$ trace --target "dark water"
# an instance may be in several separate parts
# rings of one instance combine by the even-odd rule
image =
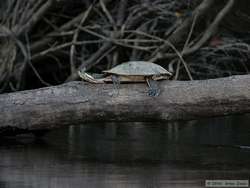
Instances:
[[[165,123],[132,123],[106,124],[102,123],[77,126],[53,131],[46,136],[44,140],[35,140],[29,136],[21,136],[15,139],[9,139],[1,140],[0,149],[0,188],[35,188],[39,187],[64,188],[76,188],[80,187],[93,188],[124,188],[126,187],[133,188],[190,187],[204,187],[204,181],[207,179],[249,179],[250,175],[250,116],[247,115],[232,117],[220,118],[198,121],[184,122],[167,124]]]

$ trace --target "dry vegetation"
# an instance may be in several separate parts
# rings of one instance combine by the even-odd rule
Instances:
[[[132,60],[149,60],[162,65],[174,73],[174,79],[201,79],[248,73],[249,67],[249,33],[240,34],[227,28],[232,18],[227,18],[238,10],[234,9],[235,0],[225,0],[219,2],[214,0],[177,1],[169,0],[156,0],[152,1],[146,0],[77,0],[73,1],[59,0],[2,0],[0,6],[0,86],[1,92],[12,91],[57,84],[77,79],[77,70],[83,69],[87,71],[100,72],[125,61]],[[248,21],[249,17],[240,11],[242,17]]]

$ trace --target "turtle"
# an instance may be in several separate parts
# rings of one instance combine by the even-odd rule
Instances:
[[[161,66],[157,64],[151,62],[143,61],[129,61],[120,64],[108,70],[103,71],[103,73],[107,73],[105,74],[109,75],[103,78],[95,78],[89,74],[83,71],[79,71],[78,73],[79,75],[82,79],[91,83],[102,83],[113,82],[116,86],[120,83],[146,82],[148,84],[149,88],[148,94],[151,96],[158,96],[160,92],[156,82],[154,82],[158,80],[169,79],[172,75],[172,73],[171,73]]]

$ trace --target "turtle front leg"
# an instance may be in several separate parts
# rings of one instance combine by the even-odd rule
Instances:
[[[151,77],[147,77],[146,80],[149,88],[148,93],[149,96],[154,97],[159,96],[160,92],[160,89],[159,89],[157,81],[153,80]]]
[[[116,92],[117,97],[119,94],[120,83],[120,79],[119,76],[115,75],[111,75],[111,79],[113,83],[114,89]]]

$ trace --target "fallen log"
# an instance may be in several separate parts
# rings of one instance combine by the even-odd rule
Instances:
[[[39,130],[50,129],[88,122],[107,121],[162,121],[195,119],[205,117],[218,116],[250,112],[250,75],[242,75],[216,79],[192,81],[162,81],[158,83],[162,93],[157,97],[150,97],[147,93],[148,89],[145,83],[135,84],[121,84],[119,89],[114,89],[112,84],[94,84],[78,81],[67,83],[62,85],[0,95],[0,129],[11,128],[16,128],[26,130]]]

